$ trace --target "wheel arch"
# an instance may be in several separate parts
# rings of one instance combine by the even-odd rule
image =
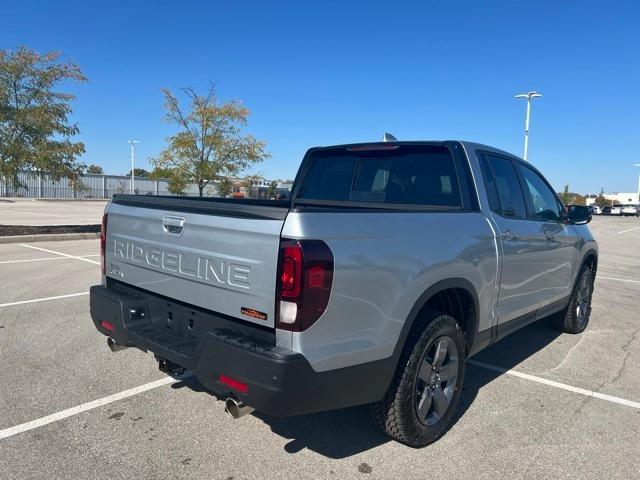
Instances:
[[[593,276],[593,280],[595,280],[597,270],[598,262],[598,252],[594,249],[589,249],[584,255],[580,267],[576,276],[576,282],[579,275],[579,273],[585,265],[588,265],[592,272]]]
[[[440,310],[454,317],[459,323],[464,335],[467,352],[471,350],[475,341],[478,330],[479,316],[479,299],[475,288],[471,282],[463,278],[452,278],[439,281],[433,284],[422,293],[411,309],[406,319],[394,350],[394,358],[397,363],[413,328],[421,328],[419,320],[422,312],[426,309]]]

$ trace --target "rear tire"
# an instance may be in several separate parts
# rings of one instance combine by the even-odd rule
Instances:
[[[586,328],[590,318],[593,288],[593,275],[591,269],[585,265],[578,276],[568,307],[558,315],[556,322],[559,330],[565,333],[576,334],[583,332]]]
[[[392,439],[415,448],[426,446],[441,437],[449,428],[459,400],[465,372],[465,347],[463,334],[456,320],[450,316],[439,312],[429,311],[420,320],[423,327],[416,329],[407,340],[393,380],[384,398],[372,406],[373,417],[378,426]]]

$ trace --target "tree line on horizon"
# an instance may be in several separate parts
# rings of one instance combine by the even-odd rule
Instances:
[[[564,205],[568,205],[572,204],[579,205],[587,205],[586,199],[594,197],[591,195],[583,195],[575,193],[569,191],[569,185],[565,185],[563,192],[557,193]],[[593,203],[597,206],[604,208],[605,206],[620,205],[621,203],[617,200],[608,200],[604,195],[604,188],[602,188],[597,196],[596,195]]]
[[[0,50],[0,177],[16,180],[18,171],[25,170],[47,173],[56,179],[66,177],[77,183],[81,172],[103,174],[101,166],[83,164],[80,158],[85,152],[85,143],[74,140],[80,132],[78,125],[71,120],[74,95],[59,90],[60,85],[69,81],[83,83],[88,81],[79,66],[72,62],[63,60],[62,52],[39,53],[23,45],[15,50]],[[205,94],[200,94],[190,87],[183,88],[181,98],[169,89],[162,89],[165,111],[164,120],[176,127],[176,133],[167,138],[166,146],[157,157],[150,159],[154,169],[151,173],[141,168],[133,173],[147,173],[150,178],[169,178],[169,190],[176,195],[182,193],[189,184],[197,184],[200,197],[211,182],[217,182],[219,192],[230,194],[232,186],[229,177],[238,177],[249,168],[269,158],[265,142],[243,132],[251,112],[238,101],[224,101],[217,97],[215,84],[211,83]],[[259,176],[251,174],[244,179],[245,185],[254,186]]]

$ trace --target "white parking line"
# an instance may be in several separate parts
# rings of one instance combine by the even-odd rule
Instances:
[[[623,282],[634,283],[640,283],[640,281],[636,280],[622,279],[618,278],[610,277],[603,276],[598,274],[596,277],[596,279],[601,279],[617,281]]]
[[[634,228],[633,228],[625,230],[618,232],[618,234],[621,234],[636,230],[640,229],[640,227],[636,227]]]
[[[48,257],[29,259],[10,260],[6,261],[0,261],[0,264],[8,264],[23,263],[43,261],[58,260],[63,260],[68,259],[68,257],[59,256],[55,257]],[[93,254],[89,255],[83,255],[77,256],[83,258],[90,257],[94,257],[101,256],[98,254]]]
[[[86,295],[90,292],[80,292],[78,293],[68,294],[64,295],[49,297],[40,298],[28,300],[19,301],[0,304],[0,307],[5,307],[33,303],[46,301],[79,296]]]
[[[1,430],[0,431],[0,440],[31,430],[41,427],[48,424],[62,420],[67,418],[120,400],[163,386],[174,383],[180,380],[172,377],[168,377],[139,386],[99,399],[86,403],[31,421]]]
[[[65,257],[72,258],[84,261],[90,263],[100,265],[100,262],[88,259],[80,256],[76,256],[56,251],[30,245],[20,244],[21,247],[29,248],[46,252],[58,255]]]
[[[586,396],[596,398],[634,408],[640,409],[640,402],[631,401],[625,399],[588,390],[539,377],[517,371],[505,369],[494,365],[471,359],[467,362],[472,365],[509,375],[550,386]]]
[[[0,440],[59,421],[96,408],[163,386],[168,385],[189,377],[190,373],[179,378],[168,377],[136,387],[86,403],[34,420],[8,428],[0,430]],[[535,376],[470,359],[468,364],[505,374],[590,397],[596,398],[640,410],[640,403],[609,395],[580,388]]]

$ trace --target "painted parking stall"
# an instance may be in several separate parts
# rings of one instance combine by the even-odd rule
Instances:
[[[496,472],[511,471],[511,478],[524,478],[542,470],[551,476],[633,478],[640,469],[640,450],[636,435],[640,427],[639,402],[640,334],[634,302],[640,290],[640,232],[634,218],[595,218],[591,227],[600,244],[601,256],[590,327],[583,336],[559,335],[541,321],[485,350],[469,363],[459,416],[454,426],[439,442],[418,451],[384,439],[371,425],[367,406],[278,420],[257,414],[234,422],[224,414],[222,402],[202,390],[192,377],[172,378],[158,372],[152,357],[134,349],[112,355],[88,316],[88,287],[100,281],[97,240],[33,243],[30,248],[14,244],[0,245],[0,277],[11,280],[0,301],[0,383],[7,386],[0,394],[0,478],[112,478],[116,476],[150,478],[244,478],[355,477],[392,478],[411,475],[416,470],[438,472],[440,477],[492,478]]]

